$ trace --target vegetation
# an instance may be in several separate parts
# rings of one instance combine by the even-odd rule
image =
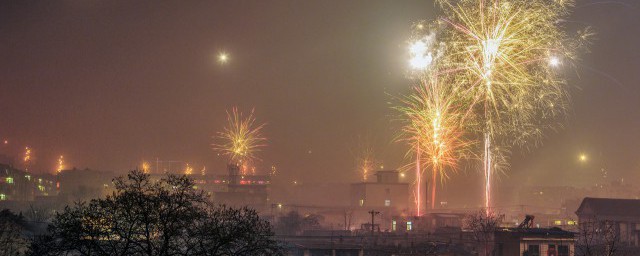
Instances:
[[[270,224],[258,216],[256,211],[248,208],[235,209],[221,205],[212,205],[201,191],[193,189],[194,183],[185,176],[169,175],[165,178],[155,181],[141,171],[131,171],[127,177],[114,178],[115,192],[103,199],[94,199],[86,203],[78,203],[55,216],[45,236],[37,237],[32,244],[30,252],[34,255],[283,255],[282,249],[274,239]]]

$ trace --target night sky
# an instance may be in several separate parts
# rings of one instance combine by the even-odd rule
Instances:
[[[138,166],[142,160],[178,160],[191,163],[197,171],[205,164],[208,171],[223,173],[226,161],[211,150],[212,136],[225,125],[226,110],[236,106],[248,114],[254,107],[257,121],[267,123],[264,132],[269,144],[260,155],[260,171],[266,171],[272,164],[278,168],[278,181],[327,182],[356,181],[353,152],[358,135],[374,138],[377,154],[387,169],[403,165],[404,145],[391,142],[398,127],[391,104],[396,96],[409,92],[412,82],[406,79],[406,49],[412,21],[433,20],[436,12],[433,1],[75,1],[1,1],[0,7],[0,138],[10,140],[0,153],[19,157],[25,145],[32,147],[36,159],[33,170],[52,172],[58,155],[64,155],[69,166],[123,172]],[[521,184],[584,185],[603,181],[599,176],[603,167],[608,171],[607,181],[620,178],[640,182],[640,9],[640,2],[633,0],[619,1],[578,1],[574,13],[567,22],[567,32],[572,33],[588,24],[598,33],[589,53],[581,53],[582,61],[574,68],[566,67],[572,98],[571,115],[560,132],[548,134],[541,147],[527,151],[515,150],[511,169],[498,184]],[[481,188],[480,171],[469,168],[449,181],[448,190]],[[216,60],[217,53],[229,52],[230,61],[222,66]],[[589,158],[584,164],[577,160],[581,153]]]

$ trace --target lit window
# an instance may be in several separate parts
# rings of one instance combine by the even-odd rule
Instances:
[[[360,199],[359,201],[359,205],[362,206],[364,205],[364,199]]]
[[[41,185],[38,185],[38,189],[41,191],[44,191],[45,189],[45,187]]]
[[[392,222],[392,231],[396,231],[397,225],[396,221],[394,219]]]
[[[14,179],[11,177],[7,177],[6,179],[6,183],[11,184],[15,183],[14,182]]]
[[[557,225],[562,225],[562,221],[560,220],[555,220],[554,223],[554,225],[559,226]]]
[[[25,175],[25,179],[26,178],[30,181],[31,180],[31,176],[29,175]]]
[[[391,205],[391,200],[385,200],[384,206],[385,205],[387,207]]]
[[[0,194],[0,200],[6,200],[6,195],[4,194]]]
[[[567,225],[575,225],[578,223],[575,221],[569,220],[571,221],[567,221]]]
[[[413,222],[409,221],[407,223],[407,231],[411,231],[412,229],[412,223]]]

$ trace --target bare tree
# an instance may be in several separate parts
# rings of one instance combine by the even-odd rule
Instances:
[[[579,223],[579,226],[576,249],[576,255],[587,256],[605,256],[622,255],[623,251],[620,250],[620,239],[619,234],[616,230],[616,222],[600,221],[597,219],[592,219],[592,220]]]
[[[504,215],[495,213],[490,211],[480,210],[480,211],[470,214],[464,219],[464,228],[468,230],[472,233],[474,239],[477,243],[483,247],[484,251],[484,255],[489,255],[490,249],[490,243],[493,239],[494,234],[497,229],[504,219]]]
[[[57,214],[49,228],[50,235],[36,239],[32,246],[32,255],[215,255],[278,255],[282,253],[276,241],[272,239],[271,229],[268,223],[258,217],[256,212],[246,208],[238,210],[209,204],[202,191],[193,189],[194,183],[185,176],[170,175],[158,181],[152,181],[148,175],[138,171],[133,171],[125,178],[121,177],[114,180],[116,192],[103,199],[94,199],[87,203],[79,203],[72,207],[67,207],[63,213]]]

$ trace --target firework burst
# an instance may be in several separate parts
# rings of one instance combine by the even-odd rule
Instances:
[[[444,28],[438,36],[446,46],[446,52],[440,57],[436,74],[443,83],[454,85],[458,88],[452,96],[465,103],[467,110],[464,115],[465,125],[483,145],[481,149],[485,179],[485,208],[490,209],[491,182],[495,173],[501,171],[508,163],[508,153],[511,146],[522,146],[537,145],[544,131],[558,126],[558,119],[564,116],[568,98],[564,81],[555,69],[565,61],[569,62],[575,59],[573,51],[580,42],[571,39],[564,33],[560,22],[572,5],[572,1],[534,0],[438,0],[444,15],[437,23]]]
[[[380,162],[376,158],[372,143],[372,139],[368,136],[358,136],[356,142],[354,143],[357,147],[352,153],[355,157],[355,161],[356,171],[360,176],[361,182],[367,182],[369,178],[373,173],[373,172]]]
[[[456,172],[459,161],[468,157],[471,143],[465,135],[462,124],[463,111],[459,108],[460,104],[456,103],[454,97],[449,97],[453,88],[449,86],[443,86],[434,81],[429,82],[422,80],[420,84],[415,88],[413,93],[403,99],[403,104],[399,109],[403,114],[405,122],[401,138],[411,146],[408,155],[414,159],[416,174],[416,182],[414,192],[418,216],[421,205],[421,187],[423,173],[427,170],[431,173],[431,209],[435,207],[436,184],[439,177],[441,183],[448,178],[452,172]]]
[[[249,115],[245,117],[234,107],[231,112],[227,111],[227,125],[222,132],[220,132],[214,138],[213,148],[225,155],[229,157],[229,162],[236,165],[243,166],[257,159],[256,154],[262,147],[266,146],[266,138],[262,137],[261,131],[265,124],[256,124],[253,109]]]
[[[56,173],[60,173],[61,172],[66,168],[65,165],[64,160],[64,156],[62,155],[60,155],[57,161],[57,164]]]

